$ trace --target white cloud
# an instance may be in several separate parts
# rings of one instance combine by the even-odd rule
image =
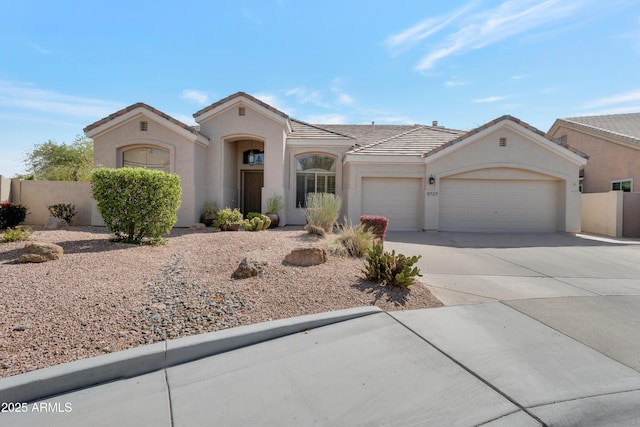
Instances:
[[[583,108],[595,108],[612,105],[633,102],[640,102],[640,89],[637,89],[622,93],[621,93],[606,97],[597,99],[590,102],[586,104]]]
[[[26,41],[25,44],[34,50],[42,54],[47,55],[51,54],[52,53],[48,50],[37,44],[30,41]]]
[[[258,93],[253,95],[254,97],[279,110],[285,113],[290,115],[292,113],[292,109],[287,108],[277,96],[273,94],[265,93]]]
[[[329,106],[323,102],[323,96],[320,90],[311,90],[306,88],[302,86],[298,86],[285,92],[286,96],[293,96],[299,104],[305,104],[309,103],[320,106],[327,107]]]
[[[172,117],[180,121],[185,124],[189,125],[190,126],[195,126],[198,124],[197,123],[193,117],[194,116],[177,113],[178,114],[168,114]]]
[[[210,104],[209,97],[206,93],[201,91],[190,89],[186,89],[182,91],[181,96],[182,99],[190,100],[202,105]]]
[[[346,123],[346,117],[342,115],[338,114],[318,114],[316,115],[310,115],[305,117],[304,121],[309,123],[322,124],[342,124]]]
[[[563,20],[572,19],[575,11],[584,5],[584,1],[567,2],[560,0],[535,1],[531,0],[507,0],[494,9],[481,11],[470,16],[465,17],[463,25],[458,27],[446,37],[419,61],[416,70],[423,71],[434,67],[437,62],[454,54],[485,47],[501,40],[522,34],[537,27]],[[416,41],[422,40],[409,30],[416,30],[410,28],[404,39]]]
[[[445,87],[452,87],[465,86],[471,83],[467,81],[461,81],[449,80],[444,83]]]
[[[506,96],[490,96],[490,97],[474,99],[473,102],[476,103],[491,103],[501,101],[507,98]]]
[[[475,2],[473,2],[447,15],[426,19],[415,25],[394,35],[389,36],[384,43],[394,56],[414,46],[421,41],[439,32],[465,13],[473,6]]]
[[[44,112],[61,116],[71,116],[96,119],[107,116],[117,110],[123,107],[122,104],[109,101],[74,96],[46,90],[38,89],[33,86],[10,81],[0,81],[0,106]]]
[[[350,105],[354,102],[352,97],[349,95],[345,93],[340,93],[338,96],[337,102],[340,104],[346,105]]]

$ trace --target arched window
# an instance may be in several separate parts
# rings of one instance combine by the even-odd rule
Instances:
[[[315,192],[322,193],[322,192],[335,194],[336,188],[336,159],[329,156],[318,154],[313,154],[296,158],[296,207],[306,207],[306,194]]]
[[[151,169],[161,170],[166,172],[170,172],[170,155],[168,150],[155,147],[138,147],[127,150],[122,153],[122,160],[123,167],[139,167]]]

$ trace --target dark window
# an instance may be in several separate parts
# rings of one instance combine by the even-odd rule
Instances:
[[[251,149],[243,152],[243,164],[262,165],[264,164],[264,151],[257,149]]]

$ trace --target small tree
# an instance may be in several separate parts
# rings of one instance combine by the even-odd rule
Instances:
[[[27,154],[24,163],[27,169],[28,173],[25,177],[31,177],[35,179],[58,181],[89,181],[91,178],[91,172],[93,168],[93,141],[83,136],[77,136],[73,143],[67,145],[66,143],[59,144],[54,141],[50,140],[41,144],[36,144],[33,150]]]
[[[168,233],[177,221],[177,211],[181,202],[181,188],[179,176],[161,171],[138,168],[125,168],[117,169],[99,168],[92,173],[92,193],[106,226],[115,234],[115,239],[132,243],[142,243],[144,239],[149,239],[153,242],[160,242],[162,234]]]

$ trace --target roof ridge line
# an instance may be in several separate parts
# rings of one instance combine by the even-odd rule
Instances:
[[[356,138],[350,135],[345,134],[341,133],[312,124],[309,123],[298,119],[292,118],[289,120],[294,121],[304,125],[308,126],[327,132],[331,133],[351,139],[356,139]]]

